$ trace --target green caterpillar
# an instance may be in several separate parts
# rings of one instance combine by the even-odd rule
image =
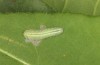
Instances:
[[[24,41],[28,42],[32,42],[33,45],[38,46],[41,40],[49,37],[58,35],[62,33],[63,31],[63,29],[61,28],[56,28],[58,27],[54,28],[50,28],[42,30],[27,30],[24,32],[24,36],[26,40]]]

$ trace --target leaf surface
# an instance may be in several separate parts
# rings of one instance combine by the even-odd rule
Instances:
[[[0,52],[0,65],[23,65],[23,63],[19,61],[21,61],[21,60],[31,65],[36,65],[39,63],[39,64],[40,65],[100,65],[100,44],[100,21],[100,17],[90,17],[82,15],[72,14],[67,13],[65,14],[44,14],[40,13],[28,14],[17,13],[15,14],[0,14]],[[60,27],[64,29],[64,33],[55,37],[52,37],[42,40],[41,44],[37,48],[37,52],[35,49],[35,47],[30,43],[26,43],[24,39],[23,32],[28,29],[39,29],[40,25],[40,24],[44,24],[48,27],[46,28],[59,27]],[[11,56],[10,56],[7,54],[13,55],[13,56],[18,58],[18,60],[17,60]],[[39,56],[39,62],[38,61],[38,56]],[[37,55],[37,53],[38,50],[38,54],[40,55]],[[8,52],[6,53],[3,52]]]

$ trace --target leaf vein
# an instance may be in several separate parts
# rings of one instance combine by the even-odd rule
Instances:
[[[25,45],[21,44],[20,43],[20,42],[14,40],[6,36],[0,35],[0,39],[2,39],[6,41],[9,41],[10,43],[14,43],[19,45],[23,47],[27,47]]]
[[[14,55],[13,55],[10,53],[0,48],[0,52],[16,60],[24,65],[32,65],[19,58]]]

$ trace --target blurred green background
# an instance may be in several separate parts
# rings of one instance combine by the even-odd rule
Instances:
[[[6,13],[4,12],[8,13],[9,12],[37,12],[52,13],[56,13],[54,12],[59,13],[57,12],[64,13],[79,13],[87,15],[96,16],[100,15],[100,1],[98,0],[0,0],[0,12]]]

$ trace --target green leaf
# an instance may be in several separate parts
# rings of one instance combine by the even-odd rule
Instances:
[[[81,15],[73,14],[67,14],[69,13],[63,14],[44,14],[40,13],[28,14],[17,13],[15,14],[0,14],[0,65],[38,65],[100,65],[100,44],[100,21],[100,17],[90,17]],[[30,43],[26,43],[23,34],[23,32],[28,29],[39,29],[39,27],[42,23],[43,24],[47,26],[47,28],[60,27],[64,29],[64,33],[55,37],[52,37],[42,40],[41,44],[37,47],[35,49],[35,46]]]

